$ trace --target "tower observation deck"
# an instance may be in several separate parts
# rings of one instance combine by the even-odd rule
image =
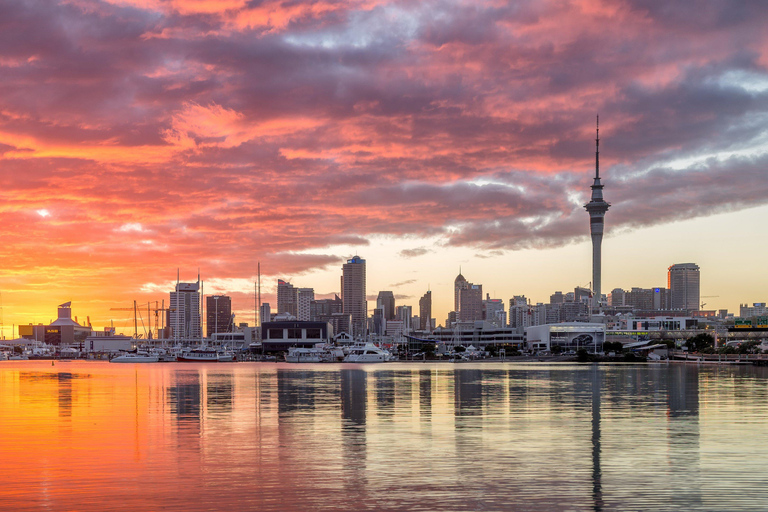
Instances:
[[[599,172],[599,117],[598,115],[596,129],[595,176],[594,181],[591,187],[591,201],[584,206],[590,217],[590,228],[593,250],[592,292],[593,292],[592,309],[597,311],[600,307],[601,287],[601,246],[604,229],[604,216],[611,205],[603,199],[603,186],[600,179]]]

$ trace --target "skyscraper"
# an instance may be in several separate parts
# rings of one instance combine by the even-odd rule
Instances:
[[[390,321],[395,319],[395,299],[394,295],[392,291],[380,291],[377,298],[377,308],[381,308],[384,312],[384,319]]]
[[[455,279],[454,284],[454,310],[457,314],[459,310],[459,293],[461,289],[466,289],[468,285],[468,282],[460,272]]]
[[[676,310],[699,310],[700,306],[700,269],[695,263],[685,263],[683,264],[675,264],[669,267],[668,272],[668,286],[670,295],[671,309]]]
[[[206,336],[209,337],[216,332],[231,332],[231,297],[222,295],[206,296]]]
[[[296,292],[296,318],[300,321],[310,321],[311,317],[311,304],[314,300],[314,288],[298,288]]]
[[[297,291],[292,284],[281,279],[278,279],[277,296],[277,313],[282,314],[287,313],[297,318]]]
[[[174,338],[178,340],[192,340],[199,339],[202,334],[200,312],[200,283],[198,277],[198,281],[194,283],[182,283],[177,281],[175,291],[170,293],[170,325]]]
[[[417,327],[421,330],[431,330],[433,326],[430,325],[431,321],[432,310],[431,309],[432,305],[432,301],[431,290],[425,293],[419,300],[419,313],[420,325]]]
[[[345,263],[342,270],[342,280],[343,286],[342,290],[343,312],[351,315],[351,328],[353,336],[362,336],[366,335],[367,313],[366,284],[366,264],[365,260],[356,255]]]
[[[591,188],[592,190],[591,201],[584,206],[590,217],[590,228],[593,250],[592,292],[593,292],[592,306],[593,310],[599,309],[600,305],[601,289],[601,246],[604,229],[604,217],[611,204],[603,200],[602,186],[599,175],[599,117],[597,118],[596,141],[595,179]]]
[[[467,287],[459,289],[459,308],[457,312],[457,320],[460,322],[472,322],[482,320],[482,285],[476,285],[471,283],[467,283]]]

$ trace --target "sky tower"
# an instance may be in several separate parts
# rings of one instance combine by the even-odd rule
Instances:
[[[600,306],[601,288],[601,246],[604,228],[604,216],[611,205],[603,199],[602,186],[599,174],[599,116],[597,116],[596,133],[596,152],[595,169],[596,173],[592,187],[591,201],[584,206],[590,217],[590,228],[593,250],[593,265],[592,288],[593,295],[592,306],[593,310],[597,310]]]

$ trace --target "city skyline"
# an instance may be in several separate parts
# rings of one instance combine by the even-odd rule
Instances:
[[[763,27],[768,5],[705,1],[694,11],[666,3],[626,1],[520,2],[511,7],[479,2],[271,4],[259,7],[235,0],[220,11],[208,3],[123,0],[114,2],[8,3],[2,7],[0,58],[0,295],[5,335],[12,324],[45,323],[54,318],[57,305],[68,301],[97,328],[129,319],[109,309],[169,298],[180,267],[182,282],[201,272],[205,295],[228,294],[238,321],[252,323],[257,262],[262,262],[262,300],[276,308],[275,283],[280,278],[325,299],[339,292],[340,265],[357,253],[367,261],[367,296],[392,290],[397,303],[418,307],[419,298],[432,289],[431,314],[441,324],[454,303],[453,281],[458,271],[495,299],[523,295],[538,303],[592,281],[588,215],[584,211],[593,177],[594,119],[600,113],[601,180],[611,204],[602,241],[602,289],[663,286],[669,266],[692,261],[701,268],[701,296],[709,296],[707,308],[737,311],[740,303],[764,302],[768,281],[760,256],[766,249],[762,226],[768,210],[766,102],[768,98],[768,44]]]

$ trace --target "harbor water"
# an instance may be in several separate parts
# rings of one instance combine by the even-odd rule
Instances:
[[[439,511],[515,510],[520,511],[657,511],[766,510],[768,500],[768,369],[750,366],[537,364],[469,363],[388,363],[375,365],[243,363],[170,363],[118,365],[102,362],[0,361],[0,510],[93,511],[178,511],[205,510],[312,511],[316,510]]]

